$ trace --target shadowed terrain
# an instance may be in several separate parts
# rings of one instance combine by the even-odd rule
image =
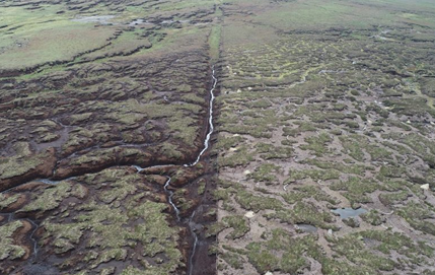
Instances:
[[[9,0],[0,3],[0,256],[0,274],[120,274],[125,275],[186,274],[190,275],[377,274],[435,274],[435,171],[435,80],[435,4],[430,1],[382,0],[321,1],[317,0],[243,0],[69,1]]]
[[[214,2],[162,1],[8,1],[0,4],[0,15],[2,19],[0,50],[0,108],[1,112],[0,157],[0,274],[202,274],[214,272],[215,254],[194,253],[206,251],[213,238],[204,239],[204,226],[217,218],[212,195],[214,169],[208,158],[208,151],[203,152],[209,127],[211,89],[213,85],[212,70],[219,38],[213,31],[218,19]],[[200,273],[192,268],[197,261]]]

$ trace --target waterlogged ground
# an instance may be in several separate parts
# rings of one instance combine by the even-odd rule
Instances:
[[[224,275],[343,274],[356,275],[379,274],[435,274],[435,107],[433,101],[435,97],[435,4],[425,0],[409,1],[232,0],[222,1],[27,1],[10,0],[0,3],[0,233],[0,274],[96,274],[149,275],[153,274]],[[211,134],[210,118],[212,90],[216,96],[211,124],[218,134]]]
[[[241,1],[224,5],[222,68],[218,143],[215,147],[219,162],[218,221],[209,232],[218,236],[218,274],[226,275],[233,274],[435,274],[435,199],[434,158],[435,109],[433,105],[435,70],[434,25],[435,5],[427,1]]]

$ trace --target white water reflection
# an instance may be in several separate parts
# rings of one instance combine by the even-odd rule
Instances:
[[[339,215],[341,219],[346,219],[350,217],[356,217],[367,212],[367,210],[362,208],[355,209],[349,208],[337,208],[339,209],[334,209],[330,211],[332,212]]]

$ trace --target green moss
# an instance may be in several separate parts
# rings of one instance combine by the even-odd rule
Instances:
[[[205,180],[202,179],[199,184],[197,191],[198,195],[200,195],[204,194],[205,190],[207,184]]]
[[[334,225],[328,224],[334,221],[333,216],[328,212],[324,212],[319,210],[313,203],[309,202],[296,202],[292,208],[282,208],[273,213],[265,214],[264,216],[269,219],[275,218],[280,220],[280,221],[292,224],[308,224],[328,229],[329,228],[334,228]]]
[[[230,167],[243,166],[247,164],[251,161],[253,160],[253,154],[249,152],[247,147],[245,146],[241,146],[229,156],[225,156],[218,159],[220,167],[221,166],[226,166]]]
[[[386,206],[391,206],[397,203],[400,203],[405,201],[408,197],[412,196],[409,192],[409,191],[405,190],[407,191],[401,191],[397,193],[383,193],[379,195],[379,200]]]
[[[391,135],[385,135],[385,138],[391,138],[395,140],[398,140],[411,148],[426,162],[431,166],[435,166],[435,145],[430,140],[423,136],[416,133],[413,133],[401,136]]]
[[[262,210],[268,210],[266,209],[272,210],[281,209],[283,205],[280,201],[274,198],[272,198],[264,196],[256,196],[245,190],[238,190],[237,195],[236,193],[235,199],[240,205],[242,207],[247,210],[251,210],[255,212]]]
[[[381,166],[378,176],[378,178],[382,179],[387,178],[402,178],[402,176],[405,172],[406,169],[404,167],[396,166],[388,166],[382,165],[384,166]]]
[[[222,137],[220,136],[217,142],[216,147],[219,149],[225,150],[229,150],[231,148],[236,148],[236,146],[240,144],[244,141],[247,140],[241,136]]]
[[[226,228],[226,225],[222,222],[215,222],[207,227],[207,230],[205,235],[207,238],[213,236],[215,236]]]
[[[168,123],[171,132],[172,132],[174,137],[177,138],[181,139],[184,143],[189,144],[189,145],[194,143],[196,137],[200,127],[192,126],[197,124],[197,120],[194,119],[189,117],[184,117],[184,119],[175,118],[170,120]]]
[[[199,104],[203,104],[205,103],[205,99],[195,94],[183,94],[181,98],[186,101],[190,103]]]
[[[331,248],[337,253],[345,257],[350,261],[361,266],[365,267],[370,273],[368,274],[379,274],[380,271],[392,271],[397,264],[392,260],[386,257],[382,257],[371,252],[367,250],[364,243],[361,239],[354,235],[344,237],[333,240],[334,246]]]
[[[271,138],[271,133],[270,135],[271,128],[269,127],[263,126],[260,124],[256,126],[238,125],[228,125],[222,126],[222,130],[226,131],[233,134],[248,135],[250,135],[256,138]],[[256,122],[252,119],[251,124],[255,125]]]
[[[381,188],[379,184],[371,180],[362,179],[355,177],[350,177],[347,181],[334,182],[330,188],[337,191],[346,191],[342,193],[350,202],[352,206],[356,203],[368,203],[372,201],[367,195]]]
[[[351,218],[347,218],[342,220],[344,224],[345,224],[350,227],[355,228],[359,227],[360,225],[359,221],[357,217],[349,217]]]
[[[270,270],[274,270],[278,269],[279,262],[279,258],[273,254],[265,247],[264,247],[259,243],[251,243],[247,246],[248,254],[248,259],[260,273],[264,273]]]
[[[12,204],[16,202],[20,197],[20,195],[18,194],[10,195],[10,196],[2,194],[0,194],[0,210],[1,210],[8,207]]]
[[[19,229],[23,227],[22,221],[12,221],[14,222],[7,223],[1,226],[0,227],[0,234],[3,238],[0,238],[0,260],[14,260],[22,258],[26,254],[24,247],[16,245],[12,237],[15,232]]]
[[[214,190],[214,196],[216,200],[222,200],[226,201],[228,200],[230,195],[230,191],[229,190],[221,189],[216,189],[218,190]]]
[[[268,108],[272,106],[272,105],[268,100],[264,99],[262,99],[249,103],[249,107],[252,108]]]
[[[122,275],[166,275],[171,271],[162,268],[159,266],[153,266],[149,264],[146,267],[146,269],[129,266],[120,273]]]
[[[385,222],[386,220],[386,218],[382,217],[378,211],[374,210],[371,210],[367,212],[361,215],[360,214],[361,219],[370,224],[374,226],[378,226]]]
[[[79,124],[85,121],[89,120],[93,113],[89,113],[89,112],[87,113],[77,114],[70,116],[70,122],[72,125],[77,124]]]
[[[80,184],[74,184],[71,191],[71,195],[76,197],[80,199],[84,199],[88,193],[88,191],[86,187],[84,185]]]
[[[345,260],[337,260],[324,257],[324,258],[321,259],[322,266],[322,270],[323,274],[334,275],[342,274],[357,275],[375,274],[377,275],[381,273],[375,271],[371,268],[366,266],[360,265],[354,265],[349,263]]]
[[[348,137],[339,137],[340,140],[344,149],[344,151],[343,152],[347,154],[353,158],[358,161],[364,161],[364,154],[361,148],[359,141],[354,140],[351,138],[347,136]]]
[[[169,143],[164,143],[160,148],[160,152],[165,156],[171,159],[181,159],[183,158],[183,154],[180,150],[179,146]]]
[[[391,155],[392,153],[384,147],[383,146],[373,145],[368,143],[363,146],[365,146],[365,150],[370,154],[372,162],[373,161],[383,161],[391,163],[394,163],[394,160],[392,160]]]
[[[305,255],[317,255],[319,248],[316,242],[316,238],[312,236],[308,236],[299,238],[294,238],[286,231],[282,229],[274,229],[267,240],[263,242],[253,242],[246,246],[246,253],[250,263],[256,268],[259,273],[264,274],[265,272],[273,270],[291,274],[295,274],[310,266],[309,262]]]
[[[48,7],[44,9],[37,9],[30,11],[23,7],[3,7],[4,11],[2,15],[11,25],[19,28],[5,35],[0,45],[8,48],[8,54],[1,67],[3,69],[21,69],[49,62],[64,61],[69,61],[75,56],[81,53],[99,48],[107,44],[107,40],[114,34],[115,30],[109,27],[97,28],[90,24],[82,24],[71,20],[68,16],[56,14],[58,10],[54,7]],[[16,14],[28,15],[20,18],[14,18],[9,15]],[[17,41],[26,41],[26,44],[21,44],[17,45]]]
[[[314,181],[316,181],[320,180],[325,181],[334,179],[338,179],[340,175],[338,171],[330,169],[330,170],[323,171],[325,170],[317,170],[314,169],[310,170],[290,170],[289,173],[289,177],[286,181],[285,183],[287,183],[305,179],[310,178]]]
[[[179,209],[183,211],[185,211],[191,209],[195,204],[194,200],[189,200],[186,196],[188,192],[188,190],[183,188],[179,188],[181,189],[177,189],[174,193],[173,200],[176,204]]]
[[[354,233],[370,227],[385,231],[381,226],[386,219],[392,218],[393,224],[405,222],[398,210],[404,211],[409,201],[427,201],[420,206],[432,211],[426,197],[430,194],[419,189],[422,184],[429,183],[433,188],[434,178],[430,171],[435,165],[435,152],[430,137],[430,122],[434,112],[430,110],[433,100],[417,93],[419,84],[433,74],[432,66],[414,63],[417,54],[423,61],[430,52],[424,38],[418,43],[409,43],[409,28],[399,29],[396,24],[406,24],[402,15],[396,16],[395,9],[414,10],[411,5],[400,3],[380,6],[376,1],[347,5],[340,20],[354,19],[343,15],[356,8],[374,21],[383,18],[385,26],[367,29],[356,21],[352,21],[353,27],[339,22],[333,27],[310,26],[283,28],[292,12],[297,11],[299,18],[312,18],[312,9],[307,9],[301,17],[299,1],[257,1],[258,11],[255,16],[245,15],[249,26],[250,19],[256,27],[236,26],[236,22],[225,21],[224,40],[223,92],[221,128],[225,131],[250,135],[247,139],[232,146],[248,146],[246,153],[251,153],[254,145],[253,159],[245,166],[252,172],[246,177],[256,181],[258,186],[248,186],[241,189],[235,186],[226,187],[222,195],[226,201],[222,206],[224,216],[240,208],[258,210],[264,217],[277,220],[264,223],[255,218],[249,221],[264,233],[245,248],[243,252],[233,250],[243,248],[244,242],[221,241],[223,251],[247,257],[260,275],[269,272],[283,274],[309,273],[362,275],[401,274],[416,269],[431,270],[430,256],[422,252],[403,254],[420,246],[415,242],[412,249],[404,240],[398,241],[404,248],[397,253],[396,236],[386,235],[370,239],[366,235]],[[285,254],[285,249],[274,249],[266,245],[270,239],[269,230],[301,222],[336,231],[321,235],[329,240],[328,244],[315,239],[322,247],[310,247],[309,251],[300,252],[300,263]],[[336,197],[347,198],[353,207],[376,200],[373,196],[379,196],[382,203],[389,199],[393,216],[370,211],[358,218],[344,221],[355,228],[360,221],[362,228],[354,229],[347,227],[340,230],[327,209],[336,201],[321,191],[324,187],[340,193]],[[338,14],[336,4],[314,2],[324,23],[330,19],[325,14]],[[259,183],[276,182],[279,167],[289,172],[284,189]],[[276,142],[284,147],[296,149],[283,158],[274,158]],[[222,169],[223,177],[239,179],[245,169]],[[258,206],[251,201],[278,198],[282,205]],[[280,243],[285,243],[287,237],[295,239],[309,234],[292,235],[286,231],[286,237],[278,238]],[[296,269],[284,270],[281,261],[288,259]],[[242,10],[248,10],[246,0],[231,5]],[[406,91],[405,84],[407,77],[418,84]],[[229,264],[223,264],[222,273],[236,273]],[[415,10],[412,15],[407,15],[406,20],[417,19],[422,13]],[[427,217],[422,228],[429,229],[433,217]],[[273,120],[266,111],[274,112],[277,120]],[[388,250],[380,251],[382,244],[389,246]],[[273,143],[267,140],[282,136]],[[270,26],[280,29],[277,34]],[[243,192],[252,193],[248,197]],[[278,166],[274,171],[271,165]]]
[[[217,62],[220,56],[220,45],[222,28],[220,24],[216,24],[216,25],[212,27],[211,32],[208,39],[209,48],[211,59],[213,63]],[[218,8],[216,8],[216,13],[215,11],[216,16],[220,16],[221,10]]]
[[[327,146],[332,140],[332,138],[326,133],[321,133],[320,135],[313,137],[306,138],[305,141],[309,145],[303,145],[299,147],[304,150],[309,150],[313,152],[316,156],[321,156],[328,152],[328,150]]]
[[[291,191],[287,193],[281,195],[286,202],[292,204],[293,204],[304,199],[314,198],[315,200],[320,201],[324,201],[328,202],[332,204],[336,204],[337,203],[334,199],[319,188],[320,187],[314,186],[297,186]]]
[[[82,197],[80,204],[63,204],[69,215],[60,218],[55,216],[47,218],[41,225],[45,230],[41,242],[48,244],[47,248],[52,249],[54,253],[61,254],[68,252],[74,255],[74,262],[83,262],[90,266],[96,267],[100,264],[111,261],[123,261],[128,257],[140,260],[146,258],[164,257],[165,261],[154,269],[154,274],[171,272],[182,266],[181,259],[182,255],[177,247],[178,239],[178,228],[170,226],[166,216],[163,212],[167,210],[168,204],[150,201],[153,195],[146,187],[147,183],[141,175],[122,169],[107,169],[102,172],[83,176],[79,179],[82,184],[75,184],[72,189],[69,182],[62,182],[45,190],[30,206],[34,204],[39,207],[43,203],[38,200],[54,201],[58,205],[70,198],[64,194],[74,194],[77,198]],[[100,195],[94,198],[86,198],[83,188],[97,190]],[[87,248],[88,254],[75,254],[74,249],[79,243]],[[136,248],[139,244],[141,248],[138,254],[131,254],[128,248]],[[67,268],[74,263],[68,260],[61,264],[62,268]],[[146,259],[142,264],[149,265]]]
[[[416,263],[420,263],[425,261],[424,256],[429,258],[433,256],[434,248],[428,245],[423,242],[416,242],[407,236],[401,233],[397,232],[385,231],[370,230],[356,233],[366,239],[378,241],[378,245],[374,248],[387,256],[388,256],[395,252],[406,256],[413,260]]]
[[[39,166],[43,164],[50,157],[50,153],[31,154],[30,149],[30,144],[23,142],[19,142],[14,145],[14,149],[16,150],[16,155],[9,157],[0,157],[0,180],[3,180],[19,176],[36,169]]]
[[[115,273],[116,269],[115,267],[108,267],[110,268],[106,268],[102,269],[99,275],[110,275]]]
[[[177,91],[182,93],[186,93],[191,91],[192,89],[192,87],[190,85],[186,84],[182,84],[178,86],[177,87]]]
[[[106,185],[109,185],[98,193],[98,197],[102,202],[107,203],[111,203],[116,200],[120,202],[124,201],[127,196],[133,194],[138,190],[134,184],[135,181],[139,180],[139,176],[135,174],[131,175],[125,175],[120,171],[115,171],[110,174],[105,174]]]
[[[433,235],[435,235],[435,225],[433,222],[426,220],[433,218],[433,211],[434,211],[433,207],[427,208],[430,207],[419,203],[411,202],[405,206],[401,208],[397,212],[397,214],[404,218],[414,229]]]
[[[318,130],[319,125],[314,124],[309,122],[302,121],[300,122],[294,122],[299,126],[295,129],[294,129],[290,127],[284,127],[283,130],[283,135],[286,136],[290,136],[295,137],[301,133],[308,132],[314,132]]]
[[[292,149],[289,147],[274,146],[273,144],[259,143],[256,146],[256,153],[258,153],[262,159],[266,160],[277,159],[287,159],[291,157]]]
[[[217,222],[210,226],[207,231],[207,235],[208,237],[217,235],[220,232],[225,229],[232,228],[232,230],[227,236],[227,238],[232,240],[237,239],[243,237],[248,231],[249,233],[250,227],[248,221],[242,216],[225,216],[227,217],[223,217],[221,222]]]
[[[341,163],[337,163],[332,161],[325,161],[314,159],[310,160],[308,160],[305,162],[323,169],[334,169],[343,173],[349,174],[353,174],[361,176],[364,176],[366,171],[372,171],[375,169],[374,168],[370,166],[354,164],[355,165],[346,165]]]
[[[96,267],[100,264],[102,263],[106,263],[113,260],[120,261],[125,261],[128,254],[126,249],[107,249],[109,250],[104,250],[100,255],[93,266],[90,267]]]
[[[248,179],[252,179],[256,182],[263,182],[267,185],[276,184],[278,180],[276,174],[280,173],[281,167],[273,164],[267,163],[263,163],[255,169],[255,171],[248,175]]]
[[[34,199],[28,204],[23,207],[20,211],[26,212],[31,211],[40,210],[45,211],[52,210],[58,207],[62,201],[66,198],[70,196],[72,184],[66,181],[63,181],[54,186],[47,187],[42,194],[34,194]]]
[[[244,263],[243,257],[235,253],[227,252],[228,253],[223,253],[221,256],[224,261],[229,264],[232,268],[237,269],[242,269],[243,267],[243,261]]]

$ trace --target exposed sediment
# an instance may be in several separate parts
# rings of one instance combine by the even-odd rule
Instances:
[[[170,189],[172,177],[167,175],[167,179],[164,185],[164,191],[166,192],[168,202],[173,209],[177,224],[183,226],[187,226],[191,234],[190,249],[187,265],[188,275],[199,274],[212,274],[215,268],[214,265],[215,259],[209,255],[209,249],[212,242],[205,237],[204,231],[206,224],[210,224],[213,220],[201,219],[196,218],[196,213],[206,216],[207,211],[211,210],[213,203],[206,203],[203,195],[201,200],[194,202],[194,207],[188,210],[193,212],[185,218],[180,216],[187,213],[180,213],[180,210],[174,202],[174,191]],[[188,168],[197,166],[211,145],[210,140],[214,132],[214,121],[213,112],[215,96],[215,91],[218,81],[214,64],[211,69],[212,73],[212,82],[209,94],[209,108],[207,121],[208,121],[207,131],[205,136],[202,150],[198,154],[194,162],[182,165]],[[208,158],[202,167],[203,168],[199,168],[203,176],[207,174],[208,184],[213,186],[214,176],[213,165]],[[138,172],[147,171],[149,172],[154,170],[154,173],[158,173],[160,169],[169,168],[176,169],[175,165],[166,166],[152,166],[145,168],[135,166]],[[189,189],[199,189],[199,186],[195,186]],[[201,265],[198,268],[194,268],[196,263]],[[206,194],[210,195],[210,188]],[[181,182],[187,182],[184,178]],[[196,253],[201,250],[201,254]],[[183,187],[183,183],[179,186]],[[187,180],[189,183],[191,180]]]
[[[15,238],[11,238],[11,243],[21,244],[28,252],[26,257],[14,262],[7,260],[2,262],[2,272],[38,270],[56,270],[61,273],[67,271],[72,263],[80,269],[87,267],[83,264],[88,261],[97,263],[114,251],[118,253],[107,265],[112,266],[121,271],[123,267],[141,268],[139,261],[154,262],[154,256],[139,257],[131,263],[122,260],[135,249],[114,244],[104,245],[105,239],[99,240],[86,230],[93,227],[94,211],[103,211],[107,204],[114,211],[121,201],[133,203],[155,203],[156,207],[162,203],[168,205],[160,209],[162,216],[174,221],[160,226],[164,230],[169,230],[172,241],[161,240],[167,252],[180,249],[173,260],[165,256],[158,260],[161,265],[181,274],[193,269],[188,265],[197,259],[210,258],[207,253],[202,256],[195,255],[196,244],[205,245],[208,241],[195,242],[192,234],[205,227],[197,220],[188,220],[197,207],[203,208],[202,201],[197,195],[199,185],[207,184],[201,195],[211,197],[211,169],[207,159],[200,159],[206,155],[213,127],[210,108],[217,81],[212,77],[213,82],[207,85],[208,92],[201,92],[201,82],[190,81],[189,87],[182,88],[185,94],[192,91],[192,84],[198,83],[195,93],[203,94],[205,103],[200,103],[199,96],[185,106],[174,104],[174,114],[187,112],[204,127],[192,127],[179,125],[167,121],[168,117],[165,113],[153,118],[153,113],[142,113],[142,117],[129,121],[123,120],[106,127],[95,114],[85,115],[77,120],[73,116],[68,118],[64,116],[47,119],[43,116],[40,123],[35,123],[36,131],[29,128],[24,130],[30,139],[40,139],[52,129],[55,133],[67,128],[65,139],[59,134],[60,143],[53,143],[50,162],[44,162],[44,158],[34,154],[43,143],[23,141],[19,147],[5,145],[11,150],[2,152],[11,168],[21,164],[24,173],[13,175],[3,174],[1,185],[3,190],[0,211],[18,213],[0,221],[0,226],[19,221],[33,224],[30,231],[25,234],[27,242],[20,242]],[[165,104],[167,100],[178,102],[182,96],[176,87],[173,92],[159,92],[157,87],[148,82],[151,88],[141,89],[143,93],[154,94],[155,99],[147,103],[151,105]],[[86,223],[76,221],[82,211],[78,206],[82,204],[89,208],[96,198],[97,202]],[[79,257],[81,250],[95,242],[100,243],[95,251],[97,259]],[[111,102],[116,105],[120,101],[141,108],[141,103],[133,102],[125,96]],[[52,264],[54,259],[72,259],[71,263],[56,267]],[[59,222],[72,227],[73,235],[67,236]],[[31,157],[12,159],[7,155],[22,152]],[[173,180],[160,183],[158,176],[166,173]],[[168,123],[176,132],[171,136],[167,136]],[[135,222],[127,218],[126,223],[127,228],[135,226]],[[133,199],[136,192],[143,193],[139,201]],[[180,222],[173,209],[179,205]],[[60,88],[68,83],[69,79],[55,85]],[[191,233],[185,234],[176,230],[184,228]],[[145,139],[136,139],[134,134],[142,134]],[[25,261],[30,257],[38,266]],[[175,214],[172,218],[164,213],[168,211]],[[123,65],[123,75],[130,71]],[[12,109],[5,117],[14,115]],[[124,181],[133,184],[128,188]],[[112,178],[111,174],[117,174],[118,178]],[[192,139],[194,146],[187,145]],[[138,238],[138,247],[142,247],[141,242]],[[117,141],[122,135],[123,143]],[[101,127],[92,129],[92,124]],[[100,270],[97,264],[92,269]],[[153,81],[158,79],[154,72]],[[40,170],[48,165],[50,169]],[[37,81],[23,84],[31,85]],[[23,199],[25,203],[16,204]],[[94,81],[87,85],[96,85]],[[168,204],[169,197],[173,204]],[[13,139],[13,131],[9,136]],[[178,150],[185,153],[179,155]],[[75,138],[78,142],[71,143]],[[127,213],[132,211],[129,206]],[[94,100],[92,95],[88,100]]]

